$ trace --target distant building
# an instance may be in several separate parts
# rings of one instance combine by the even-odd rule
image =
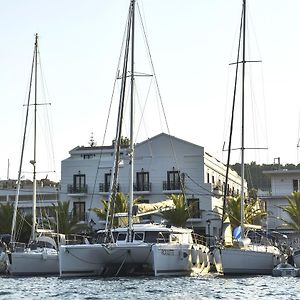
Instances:
[[[191,143],[169,135],[162,133],[135,145],[134,170],[134,197],[141,196],[144,203],[152,203],[166,200],[168,195],[181,193],[181,181],[183,185],[188,204],[196,202],[196,208],[188,221],[189,225],[194,228],[196,232],[203,234],[218,235],[220,226],[223,188],[225,179],[226,166],[218,160],[205,152],[203,147]],[[96,216],[90,212],[90,208],[101,207],[101,199],[108,199],[113,162],[113,145],[100,147],[96,146],[89,147],[79,146],[70,151],[70,156],[61,162],[61,200],[70,201],[70,209],[83,222],[95,221],[97,229],[103,225],[103,220],[98,220]],[[127,146],[123,146],[121,150],[121,157],[119,181],[119,191],[128,194],[129,188],[129,168],[127,152]],[[232,194],[240,193],[241,178],[235,171],[230,170],[229,174],[228,191]],[[245,182],[246,190],[248,184]]]
[[[300,190],[300,169],[296,170],[278,169],[280,170],[264,171],[263,173],[271,178],[271,190],[266,195],[266,193],[259,195],[261,198],[265,199],[266,205],[267,210],[269,214],[268,221],[268,228],[286,233],[292,232],[292,229],[285,225],[282,219],[289,221],[290,219],[287,213],[285,213],[281,207],[289,206],[288,205],[287,197],[290,197],[293,191],[297,191]]]
[[[43,208],[44,210],[48,211],[48,208],[53,206],[53,204],[56,204],[59,199],[59,195],[60,193],[59,188],[59,184],[46,179],[42,179],[37,181],[37,216],[40,216],[39,209]],[[32,214],[33,192],[33,185],[32,181],[28,180],[23,180],[21,181],[19,197],[18,208],[28,214]],[[7,180],[0,180],[0,204],[10,203],[14,205],[17,191],[17,180],[9,179]]]

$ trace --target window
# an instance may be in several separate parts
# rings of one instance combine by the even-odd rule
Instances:
[[[299,191],[299,180],[295,179],[293,181],[293,191]]]
[[[190,198],[192,199],[187,199],[187,205],[191,207],[189,214],[190,212],[190,218],[200,218],[201,216],[200,212],[199,199],[197,198]]]
[[[104,185],[104,192],[109,192],[111,179],[111,173],[107,173],[103,176],[105,177],[104,180],[105,180]]]
[[[137,182],[136,186],[136,190],[139,191],[148,191],[150,190],[149,181],[149,172],[140,171],[142,172],[136,172],[136,182]]]
[[[126,241],[127,233],[119,232],[117,237],[117,241]]]
[[[135,232],[134,235],[134,240],[137,241],[143,241],[144,239],[144,232]]]
[[[78,221],[85,221],[85,202],[74,202],[73,207],[73,215],[78,218]]]
[[[167,190],[179,190],[181,189],[180,178],[180,172],[178,171],[168,171],[167,174]]]
[[[207,183],[210,183],[210,176],[208,172],[207,175]]]
[[[73,192],[78,193],[82,193],[87,192],[86,187],[86,178],[84,174],[75,174],[73,177]]]

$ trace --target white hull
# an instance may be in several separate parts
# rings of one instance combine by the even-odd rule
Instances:
[[[61,245],[59,253],[59,261],[60,275],[61,277],[82,276],[87,276],[116,275],[118,273],[128,269],[141,268],[143,267],[147,269],[147,266],[150,265],[151,257],[151,244],[141,243],[123,243],[121,244],[110,244],[106,245],[102,244],[67,245]]]
[[[58,255],[57,251],[53,249],[49,249],[45,248],[40,250],[30,250],[22,252],[14,252],[10,254],[10,258],[9,273],[12,275],[58,275],[59,273]]]
[[[299,248],[295,250],[294,251],[293,255],[294,265],[298,268],[300,268],[300,248]]]
[[[190,275],[192,272],[194,267],[199,266],[199,249],[194,248],[194,246],[189,244],[155,244],[152,248],[152,253],[154,276],[183,275]]]
[[[59,248],[59,273],[61,277],[84,276],[94,276],[101,275],[104,269],[104,264],[102,258],[102,253],[103,249],[101,244],[80,244],[76,245],[61,245]]]
[[[2,274],[7,273],[8,263],[8,259],[7,255],[5,251],[1,251],[0,249],[0,274]]]
[[[272,274],[272,271],[276,265],[280,262],[280,256],[278,252],[268,251],[265,246],[265,252],[262,248],[261,251],[255,250],[242,249],[234,248],[228,248],[222,249],[216,248],[214,252],[214,259],[216,268],[218,272],[227,275],[243,275],[260,274],[258,275]]]
[[[159,276],[166,275],[185,275],[190,274],[195,266],[200,266],[199,253],[199,248],[192,249],[193,245],[189,244],[161,244],[139,243],[115,243],[106,245],[102,244],[66,245],[60,246],[59,259],[60,277],[85,276],[117,276],[121,274],[132,275],[143,274]]]

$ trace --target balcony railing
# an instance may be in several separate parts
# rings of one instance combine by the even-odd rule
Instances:
[[[110,191],[110,185],[105,183],[99,183],[99,192],[102,193],[106,193]],[[120,187],[118,183],[117,188],[118,193],[120,191]]]
[[[151,183],[147,182],[147,183],[140,184],[134,183],[133,186],[134,191],[137,191],[144,192],[142,191],[149,192],[151,191]]]
[[[163,190],[167,191],[170,190],[181,190],[184,186],[184,182],[180,183],[181,182],[167,181],[163,181]]]
[[[67,190],[68,188],[68,193],[71,194],[86,194],[88,191],[88,185],[76,186],[72,185],[68,185]]]

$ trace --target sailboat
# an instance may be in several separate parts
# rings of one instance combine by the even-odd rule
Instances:
[[[132,215],[133,203],[134,146],[133,123],[134,91],[134,81],[135,77],[134,64],[134,50],[135,0],[130,0],[129,15],[127,23],[126,42],[121,80],[121,87],[116,135],[114,146],[114,156],[113,175],[111,180],[105,229],[98,231],[98,243],[82,245],[61,245],[59,251],[60,277],[74,276],[109,275],[116,276],[120,274],[128,275],[143,274],[159,276],[164,275],[189,275],[198,262],[199,245],[194,241],[191,229],[168,226],[161,224],[134,224]],[[126,82],[128,77],[130,78],[130,143],[127,151],[128,163],[130,169],[129,182],[129,201],[127,217],[128,226],[113,228],[114,208],[118,183],[120,159],[120,153]],[[130,65],[128,60],[131,54]]]
[[[241,19],[240,30],[238,52],[236,64],[236,79],[238,74],[239,65],[242,66],[242,105],[241,149],[241,217],[241,221],[240,232],[234,246],[228,247],[221,245],[214,250],[214,258],[217,271],[225,275],[258,274],[272,274],[273,267],[281,262],[281,253],[279,249],[270,243],[261,244],[254,243],[245,235],[246,227],[255,227],[244,223],[245,182],[244,169],[244,153],[245,149],[244,142],[244,109],[245,97],[244,93],[245,87],[245,68],[246,60],[245,56],[246,48],[246,40],[245,36],[246,30],[246,0],[243,0],[242,17]],[[232,114],[227,163],[227,174],[229,166],[230,160],[231,142],[233,123],[234,107],[235,103],[236,85],[237,80],[235,80]],[[228,175],[226,174],[225,188],[223,206],[223,215],[224,215],[227,193],[227,187]],[[242,60],[240,60],[241,43],[242,45]],[[223,222],[225,221],[223,216]]]
[[[38,42],[38,33],[35,36],[34,50],[30,81],[30,85],[27,106],[20,163],[18,173],[18,180],[14,211],[12,224],[8,271],[12,275],[31,275],[54,274],[58,274],[59,270],[58,263],[57,242],[62,236],[47,230],[41,230],[37,228],[36,215],[37,187],[37,181],[36,176],[37,172],[36,168],[37,162],[37,106],[39,105],[37,102],[37,70],[39,49]],[[21,181],[22,169],[28,119],[29,109],[30,105],[34,107],[33,159],[29,162],[33,167],[33,185],[32,222],[32,230],[30,240],[28,245],[23,244],[16,241],[16,227],[17,213]],[[34,103],[31,105],[31,95],[32,85],[34,85]]]

